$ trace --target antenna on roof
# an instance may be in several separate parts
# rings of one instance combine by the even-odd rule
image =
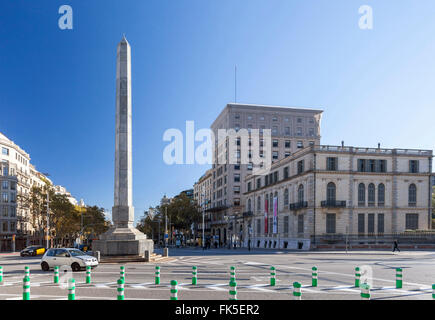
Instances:
[[[237,103],[237,65],[235,65],[235,103]]]

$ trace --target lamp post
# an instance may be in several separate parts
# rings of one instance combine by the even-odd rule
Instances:
[[[165,243],[165,248],[167,248],[167,244],[169,236],[168,237],[167,220],[167,206],[169,202],[169,199],[168,199],[165,194],[161,201],[161,204],[164,205],[165,205],[165,233],[164,237]]]
[[[205,207],[208,203],[207,199],[206,201],[205,199],[202,204],[201,204],[203,208],[202,213],[202,246],[204,249],[205,243]],[[205,194],[201,194],[201,195],[203,199],[205,198]]]

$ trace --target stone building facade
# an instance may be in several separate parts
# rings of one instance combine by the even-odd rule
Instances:
[[[246,191],[243,195],[244,209],[252,214],[240,226],[244,234],[243,246],[247,246],[249,240],[252,247],[271,248],[308,249],[314,244],[333,238],[345,235],[370,236],[381,236],[400,233],[406,230],[430,229],[431,213],[431,199],[432,150],[422,150],[368,148],[337,146],[313,145],[305,148],[275,163],[266,175],[248,175],[244,181]],[[274,222],[274,201],[277,202],[276,218]],[[247,225],[251,225],[252,229],[250,234]],[[272,230],[275,221],[276,230]]]
[[[320,124],[323,110],[284,107],[241,104],[228,104],[219,115],[210,127],[217,138],[219,129],[233,129],[237,132],[243,128],[251,132],[252,129],[259,129],[261,139],[263,129],[271,129],[271,153],[272,162],[276,162],[289,156],[309,145],[320,145]],[[225,245],[228,241],[238,243],[243,242],[243,228],[238,221],[244,221],[244,210],[242,198],[246,190],[243,182],[246,176],[252,173],[252,166],[245,164],[231,164],[227,154],[225,164],[219,164],[217,160],[222,146],[215,142],[212,171],[212,191],[209,198],[211,205],[207,210],[212,236],[219,236],[219,242]],[[261,143],[259,143],[260,150],[251,150],[251,152],[259,152],[261,157],[263,150]],[[222,143],[229,144],[229,139]]]

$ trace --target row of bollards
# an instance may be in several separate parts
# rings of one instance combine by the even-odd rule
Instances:
[[[362,300],[370,300],[370,285],[366,283],[360,284],[361,272],[359,267],[355,267],[355,287],[359,287],[361,291],[360,295]],[[229,295],[229,300],[237,300],[236,268],[231,265],[230,270]],[[30,268],[26,265],[24,269],[23,288],[23,300],[30,300]],[[117,300],[124,300],[125,270],[125,266],[120,266],[120,277],[117,283]],[[75,300],[75,280],[72,278],[68,280],[68,300]],[[171,280],[170,299],[173,300],[178,300],[178,295],[177,280]],[[301,283],[297,282],[293,282],[293,295],[295,299],[300,300],[302,296],[301,287]],[[402,268],[396,268],[396,288],[399,289],[403,287],[403,281]],[[318,287],[318,270],[315,265],[312,269],[312,287]],[[276,286],[276,268],[272,266],[270,269],[270,286]],[[196,266],[192,266],[192,285],[197,285],[197,278],[198,274]],[[155,284],[160,284],[160,266],[155,266]],[[59,266],[54,266],[54,283],[59,284]],[[89,265],[86,269],[86,284],[91,284],[91,268]],[[3,284],[4,275],[3,274],[3,267],[0,265],[0,284]],[[432,286],[432,297],[435,301],[435,283]]]

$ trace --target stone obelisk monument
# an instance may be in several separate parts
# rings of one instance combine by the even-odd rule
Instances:
[[[93,245],[93,251],[100,251],[103,256],[143,255],[146,249],[153,253],[153,241],[147,239],[146,235],[142,233],[133,226],[134,220],[134,209],[132,199],[132,111],[131,88],[131,48],[124,35],[117,48],[116,92],[116,128],[115,163],[114,205],[112,209],[112,218],[114,226],[104,234],[101,235],[99,240],[94,240]]]

